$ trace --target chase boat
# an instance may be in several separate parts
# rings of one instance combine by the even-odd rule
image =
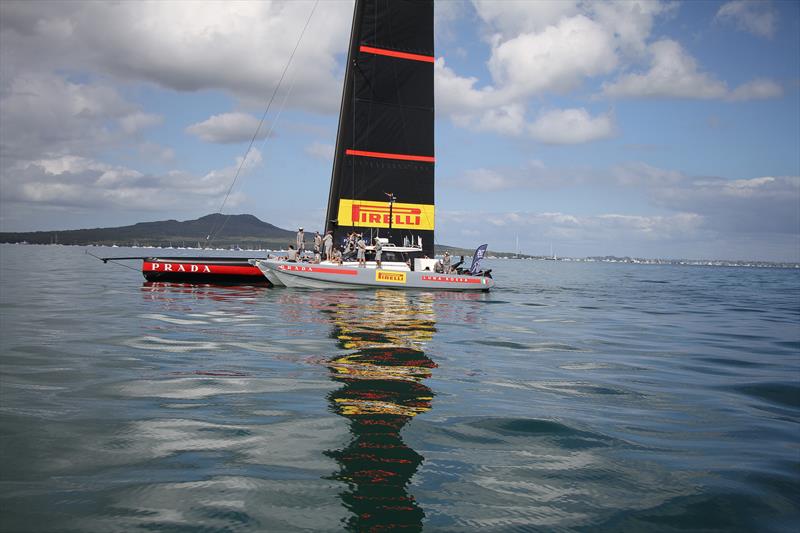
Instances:
[[[401,288],[435,290],[487,291],[495,285],[490,271],[478,270],[487,245],[479,247],[469,268],[465,269],[457,268],[451,273],[438,272],[438,260],[425,257],[420,248],[385,245],[382,249],[382,259],[380,268],[374,260],[374,246],[367,247],[366,266],[360,267],[356,261],[337,262],[329,261],[314,263],[276,259],[256,259],[251,261],[275,287],[286,287],[319,289],[336,288]]]

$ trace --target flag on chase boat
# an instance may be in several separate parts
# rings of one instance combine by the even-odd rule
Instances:
[[[471,265],[469,271],[470,274],[477,274],[479,271],[479,266],[487,250],[488,244],[483,244],[477,248],[474,254]]]

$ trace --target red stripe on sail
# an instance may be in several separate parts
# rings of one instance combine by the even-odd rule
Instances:
[[[397,51],[371,47],[372,46],[361,45],[359,50],[362,52],[399,58],[424,62],[434,63],[436,59],[432,56]]]
[[[404,154],[400,154],[376,152],[348,149],[345,151],[345,155],[358,156],[380,158],[386,159],[401,160],[435,163],[435,157],[431,156],[427,156]]]

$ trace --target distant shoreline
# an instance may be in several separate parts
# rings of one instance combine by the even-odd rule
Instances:
[[[603,263],[617,263],[643,265],[657,265],[719,267],[763,268],[800,269],[800,262],[781,262],[754,260],[679,259],[644,258],[608,256],[568,257],[551,258],[553,257],[517,254],[509,252],[495,252],[487,255],[487,259],[504,260],[528,260],[558,262]],[[281,252],[286,250],[281,248],[270,248],[196,247],[154,246],[142,245],[138,246],[105,244],[70,244],[48,243],[8,242],[0,242],[0,245],[45,246],[62,246],[112,248],[123,248],[149,250],[187,250],[237,252]],[[437,256],[447,250],[453,255],[471,255],[471,251],[450,246],[442,245],[437,245]]]
[[[98,246],[169,250],[181,249],[190,250],[222,250],[245,252],[285,250],[288,245],[295,243],[296,233],[261,220],[251,214],[229,214],[213,213],[195,219],[180,221],[173,219],[138,223],[126,226],[68,230],[58,230],[23,232],[0,232],[0,243],[20,243],[44,245]],[[767,261],[763,260],[643,258],[611,255],[578,257],[556,257],[552,255],[535,255],[493,250],[490,246],[487,255],[495,258],[510,259],[529,259],[557,261],[623,263],[636,264],[661,264],[691,266],[726,266],[782,268],[800,268],[800,262]],[[441,244],[435,244],[435,253],[440,256],[446,251],[455,256],[464,255],[467,261],[471,258],[475,249]],[[306,234],[306,241],[314,237],[310,232]]]

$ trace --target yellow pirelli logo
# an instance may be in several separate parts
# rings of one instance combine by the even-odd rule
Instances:
[[[375,280],[381,282],[386,282],[406,284],[406,272],[387,271],[381,270],[376,270]]]
[[[350,226],[388,228],[391,218],[393,228],[403,229],[434,230],[434,206],[426,204],[416,204],[394,203],[391,208],[388,202],[369,201],[346,199],[339,199],[338,226]]]

